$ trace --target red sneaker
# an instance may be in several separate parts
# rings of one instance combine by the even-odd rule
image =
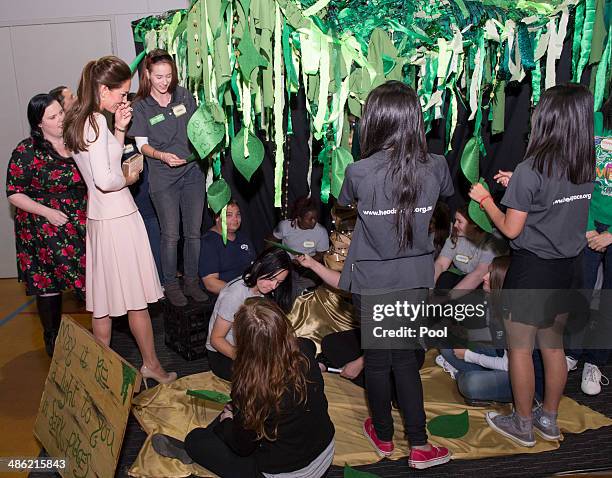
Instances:
[[[418,449],[411,449],[408,461],[409,467],[418,469],[422,469],[446,463],[451,460],[451,454],[448,448],[431,445],[431,449],[427,451]]]
[[[382,457],[387,457],[392,454],[394,449],[394,445],[392,441],[383,441],[378,438],[371,417],[368,417],[363,424],[363,431],[365,436],[369,441],[374,448],[377,453]]]

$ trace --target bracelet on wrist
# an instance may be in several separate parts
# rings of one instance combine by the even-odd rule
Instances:
[[[480,200],[479,205],[480,209],[483,210],[484,210],[484,202],[489,199],[493,200],[491,195],[488,195],[486,196]]]
[[[126,129],[123,129],[117,126],[115,126],[115,130],[120,132],[125,133],[126,131]]]

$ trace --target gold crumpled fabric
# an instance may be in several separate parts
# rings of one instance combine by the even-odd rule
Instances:
[[[317,353],[321,352],[320,346],[322,338],[331,333],[349,330],[359,326],[353,316],[353,307],[350,301],[350,295],[339,293],[326,287],[322,286],[309,293],[303,295],[296,298],[292,309],[288,316],[289,320],[298,336],[308,338],[314,341],[317,347]]]
[[[184,377],[169,385],[161,385],[137,395],[133,403],[133,412],[148,436],[135,462],[129,471],[129,475],[135,477],[185,477],[193,474],[198,476],[211,477],[215,475],[196,465],[186,466],[176,460],[164,458],[156,454],[150,444],[150,436],[155,433],[166,433],[182,440],[192,428],[208,425],[222,409],[222,405],[187,396],[186,389],[206,389],[229,393],[229,384],[208,372]],[[468,433],[460,439],[450,439],[434,436],[429,437],[432,442],[449,448],[455,459],[474,459],[523,453],[538,453],[555,449],[560,446],[560,442],[547,442],[537,437],[537,445],[532,448],[522,447],[492,431],[487,425],[484,417],[487,409],[471,407],[464,405],[455,383],[443,370],[433,364],[434,353],[430,351],[421,373],[424,390],[425,407],[428,421],[437,416],[449,414],[458,414],[468,409],[470,423]],[[379,458],[363,435],[362,424],[369,413],[363,389],[336,375],[325,374],[325,391],[329,404],[329,413],[336,429],[336,448],[334,465],[360,465],[377,462]],[[580,433],[586,430],[612,425],[611,419],[564,396],[559,411],[559,425],[564,433]],[[397,459],[408,454],[408,446],[403,434],[403,426],[398,410],[393,410],[395,425],[395,451],[392,458]]]

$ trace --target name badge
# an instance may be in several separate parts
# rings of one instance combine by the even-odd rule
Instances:
[[[303,243],[303,247],[307,248],[311,248],[315,247],[315,242],[313,241],[304,241]]]
[[[165,120],[165,117],[163,113],[161,113],[149,119],[149,121],[152,126]]]
[[[459,254],[455,256],[455,260],[458,262],[465,264],[466,264],[469,262],[470,258],[467,256],[460,254]]]
[[[187,112],[186,108],[184,104],[181,104],[174,106],[172,109],[175,116],[175,117],[179,117],[186,113]]]

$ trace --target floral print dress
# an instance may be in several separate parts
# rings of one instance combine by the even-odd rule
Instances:
[[[56,153],[37,146],[31,137],[20,143],[14,151],[8,165],[6,184],[7,196],[17,193],[23,193],[33,200],[48,207],[60,210],[68,216],[68,221],[62,226],[54,226],[43,216],[33,214],[17,208],[14,221],[17,258],[18,280],[26,283],[26,295],[36,295],[72,289],[83,292],[85,285],[85,240],[87,213],[86,202],[87,188],[73,159],[61,157]]]

